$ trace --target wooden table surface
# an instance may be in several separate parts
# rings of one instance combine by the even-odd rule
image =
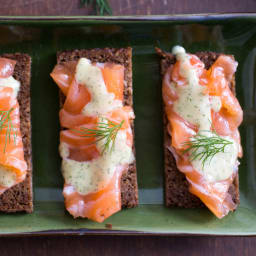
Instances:
[[[14,238],[0,238],[0,256],[21,256],[45,256],[70,255],[74,256],[87,255],[134,255],[188,255],[192,256],[213,255],[238,256],[256,255],[256,237],[169,237],[165,236],[159,237],[152,236],[144,237],[120,236],[68,236],[64,237],[36,237]],[[163,14],[199,13],[238,12],[256,12],[256,0],[109,0],[113,10],[113,15],[136,15]],[[93,14],[93,10],[89,8],[81,8],[78,0],[0,0],[0,15],[87,15]]]

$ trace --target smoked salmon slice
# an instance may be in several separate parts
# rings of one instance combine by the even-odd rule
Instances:
[[[0,58],[0,78],[7,78],[11,76],[12,76],[16,62],[17,61],[6,58]]]
[[[85,216],[90,219],[97,222],[103,222],[107,218],[113,214],[121,209],[121,196],[117,195],[117,191],[120,191],[120,179],[121,175],[125,168],[117,169],[113,177],[103,190],[101,190],[96,193],[92,193],[85,196],[75,191],[73,187],[65,184],[63,193],[66,199],[66,206],[68,211],[75,217],[81,217]]]
[[[130,122],[134,117],[133,110],[129,107],[123,106],[115,108],[103,114],[93,115],[84,114],[83,111],[89,103],[94,105],[94,99],[90,90],[86,83],[78,83],[76,76],[78,61],[74,62],[68,62],[56,65],[51,74],[51,76],[66,97],[62,108],[59,113],[60,123],[64,129],[60,133],[60,139],[61,145],[65,148],[62,152],[63,161],[71,162],[77,165],[86,163],[91,166],[104,157],[103,163],[108,162],[106,158],[106,152],[102,153],[102,149],[98,144],[98,133],[106,131],[116,125],[120,125],[120,131],[125,137],[126,145],[131,149],[133,144],[133,136]],[[87,218],[97,222],[101,222],[121,209],[121,199],[120,180],[122,173],[127,170],[128,164],[115,165],[111,167],[112,176],[109,180],[108,175],[102,180],[98,182],[99,190],[83,193],[79,191],[75,184],[65,182],[63,193],[65,200],[65,205],[70,214],[76,218],[81,217]],[[122,101],[124,92],[124,68],[122,65],[110,63],[91,63],[92,66],[99,69],[108,95],[114,94],[114,100]],[[100,169],[104,171],[104,165],[100,165]],[[85,167],[84,172],[90,172]],[[89,134],[83,134],[86,130]]]
[[[196,55],[186,54],[183,48],[177,54],[175,64],[170,67],[164,74],[162,92],[165,105],[165,110],[168,120],[168,130],[172,138],[169,147],[175,158],[178,169],[184,173],[189,183],[189,191],[201,199],[204,204],[219,218],[226,216],[229,212],[234,210],[236,207],[228,191],[238,171],[238,161],[236,160],[232,166],[229,175],[222,179],[220,175],[212,176],[207,176],[206,171],[208,170],[206,165],[210,164],[210,160],[202,163],[202,158],[209,154],[203,146],[202,141],[207,143],[207,139],[215,138],[228,144],[232,144],[232,151],[227,152],[223,149],[222,153],[214,153],[214,157],[225,157],[225,154],[233,154],[237,157],[242,157],[242,150],[238,128],[243,119],[243,112],[239,103],[229,86],[232,80],[237,67],[237,64],[232,57],[224,55],[220,55],[210,69],[206,70],[203,63]],[[193,118],[187,119],[184,115],[184,110],[179,110],[178,105],[183,98],[182,93],[189,96],[193,95],[197,97],[193,107],[200,108],[200,101],[209,102],[206,106],[210,106],[209,117],[209,131],[201,130],[199,123],[192,123]],[[197,115],[194,119],[201,118],[199,114],[205,115],[206,112],[199,111]],[[211,105],[212,98],[218,100],[216,105]],[[195,99],[188,98],[187,100],[191,101]],[[217,150],[221,146],[216,146]]]
[[[10,173],[15,174],[12,179],[8,186],[0,181],[0,194],[1,194],[11,187],[19,183],[25,179],[27,169],[27,165],[24,159],[24,155],[22,139],[20,131],[20,120],[19,105],[16,96],[12,87],[8,87],[8,83],[6,81],[6,86],[0,86],[0,165],[2,170],[1,175],[10,175]],[[13,72],[16,62],[5,58],[0,58],[0,78],[7,78],[12,76]]]

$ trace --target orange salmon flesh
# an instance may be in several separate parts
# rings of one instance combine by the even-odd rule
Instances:
[[[168,126],[168,130],[172,138],[170,148],[175,157],[178,169],[185,174],[189,184],[189,191],[193,194],[200,198],[203,203],[219,218],[221,218],[228,214],[229,211],[233,211],[236,207],[231,197],[228,193],[228,189],[233,182],[238,170],[238,166],[234,166],[233,174],[228,179],[216,182],[208,182],[201,173],[194,169],[191,163],[190,158],[188,153],[184,154],[184,151],[187,147],[187,142],[197,134],[198,130],[197,126],[184,120],[180,115],[175,112],[173,106],[175,102],[179,100],[179,95],[172,88],[170,84],[173,81],[177,87],[182,86],[187,86],[187,79],[183,77],[180,71],[180,67],[181,63],[178,59],[175,64],[168,69],[164,77],[162,91],[166,114],[169,122]],[[195,69],[199,79],[199,84],[205,88],[205,94],[212,96],[219,96],[222,104],[220,111],[218,112],[211,111],[212,122],[212,126],[219,135],[228,136],[238,143],[239,147],[238,157],[242,157],[242,150],[240,142],[240,137],[238,127],[241,123],[243,118],[243,112],[237,99],[232,92],[229,86],[236,69],[236,64],[233,58],[223,55],[219,56],[209,70],[204,69],[204,65],[196,55],[190,55],[190,65]]]
[[[24,159],[24,155],[22,138],[20,130],[20,119],[19,104],[16,97],[14,95],[14,90],[6,84],[6,86],[0,86],[0,111],[1,115],[0,142],[0,166],[16,174],[16,178],[15,182],[12,186],[17,184],[21,182],[25,179],[27,171],[27,165]],[[0,58],[0,78],[7,78],[13,75],[14,67],[15,67],[16,61],[5,58]],[[0,185],[0,194],[4,193],[7,189],[11,188],[1,185]]]
[[[87,116],[81,113],[85,106],[92,100],[90,92],[86,85],[78,83],[75,78],[75,73],[77,62],[73,61],[56,65],[50,75],[66,97],[63,107],[60,111],[59,116],[61,126],[65,129],[60,132],[60,141],[68,145],[69,153],[68,158],[74,160],[82,162],[85,161],[91,161],[100,157],[101,154],[95,143],[95,138],[82,137],[78,132],[74,131],[83,128],[96,129],[99,121],[99,116]],[[94,193],[84,195],[76,191],[74,187],[70,184],[65,183],[63,193],[65,200],[65,205],[70,214],[75,217],[81,217],[90,219],[97,222],[102,222],[108,217],[121,210],[121,200],[120,179],[123,172],[127,170],[128,166],[116,166],[113,177],[103,189]],[[108,93],[113,93],[116,99],[122,101],[124,92],[124,66],[110,63],[102,63],[99,65],[94,63],[100,70]],[[106,118],[116,124],[118,124],[123,121],[122,130],[126,131],[127,139],[127,145],[132,147],[133,141],[133,136],[131,131],[130,122],[132,110],[130,107],[124,106],[107,113]]]

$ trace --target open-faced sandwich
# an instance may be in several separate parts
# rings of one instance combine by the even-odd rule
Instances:
[[[203,52],[195,54],[188,54],[183,47],[176,46],[172,49],[172,54],[156,49],[161,58],[161,70],[163,77],[162,88],[164,107],[164,135],[166,198],[166,205],[189,208],[207,206],[218,218],[222,218],[231,211],[235,210],[239,202],[238,173],[238,158],[242,156],[242,151],[238,126],[242,123],[243,113],[235,94],[235,72],[238,64],[231,55],[227,55],[210,52]]]
[[[7,212],[15,212],[24,211],[29,213],[33,211],[32,192],[32,173],[31,150],[31,131],[30,108],[30,81],[31,59],[27,54],[15,53],[17,54],[5,54],[0,57],[0,143],[0,211]]]
[[[133,123],[134,115],[132,104],[132,48],[126,48],[118,49],[106,48],[105,49],[77,50],[58,53],[57,64],[51,74],[52,77],[60,89],[60,124],[62,128],[60,135],[60,145],[59,149],[62,160],[62,173],[65,181],[63,194],[67,211],[75,217],[82,217],[101,222],[124,207],[135,207],[138,203],[138,195],[135,160]]]

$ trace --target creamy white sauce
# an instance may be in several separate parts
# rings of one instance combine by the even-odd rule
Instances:
[[[82,112],[85,115],[102,115],[114,109],[122,106],[122,101],[116,100],[114,94],[108,92],[106,87],[104,81],[100,68],[96,66],[91,64],[90,60],[85,58],[81,58],[78,62],[76,69],[75,77],[78,83],[86,86],[89,91],[91,95],[91,100],[84,108]]]
[[[221,100],[219,96],[212,96],[210,97],[210,101],[211,109],[215,112],[219,112],[222,106],[222,104]]]
[[[81,194],[86,194],[98,191],[104,188],[109,182],[113,176],[117,166],[120,165],[131,164],[134,160],[134,156],[132,150],[132,148],[127,145],[126,140],[126,132],[122,131],[119,131],[116,138],[114,146],[112,152],[107,151],[101,156],[97,158],[90,161],[80,162],[66,158],[68,149],[66,144],[62,144],[61,148],[61,153],[63,158],[62,165],[62,169],[63,175],[67,184],[72,184],[75,188],[75,190]],[[101,142],[96,145],[101,148],[103,142]]]
[[[8,188],[12,186],[16,183],[16,173],[12,170],[4,166],[1,166],[0,164],[0,187],[3,186],[1,187],[6,187]]]
[[[63,142],[61,142],[59,146],[59,152],[61,157],[64,158],[68,158],[69,156],[69,149],[67,144]]]
[[[192,161],[191,162],[193,167],[198,171],[204,174],[205,178],[209,181],[212,182],[224,180],[230,177],[234,170],[234,166],[237,164],[238,147],[237,143],[232,139],[228,137],[222,137],[233,143],[225,146],[225,148],[224,152],[217,153],[212,159],[207,159],[203,167],[202,162],[202,160],[196,159]],[[198,149],[198,153],[202,152],[202,149]],[[206,135],[211,137],[211,134]]]
[[[190,56],[186,54],[184,48],[175,46],[173,50],[173,54],[175,54],[177,59],[181,62],[180,69],[180,73],[183,77],[187,79],[187,85],[181,86],[177,86],[173,83],[171,84],[175,85],[174,89],[179,96],[179,100],[174,102],[174,111],[180,115],[186,120],[191,123],[198,126],[201,130],[210,130],[211,126],[210,119],[211,121],[211,106],[208,94],[204,94],[205,88],[199,84],[199,79],[197,75],[196,69],[192,68],[190,64]]]
[[[15,98],[16,97],[17,97],[19,90],[20,86],[20,82],[15,79],[11,76],[7,78],[0,78],[0,86],[6,87],[10,87],[13,88]]]
[[[199,84],[199,78],[197,73],[190,63],[190,56],[186,52],[184,48],[179,46],[175,46],[172,51],[172,52],[181,63],[180,70],[181,75],[187,80],[187,84],[183,86],[178,86],[174,83],[169,83],[177,93],[180,98],[174,102],[174,111],[186,120],[198,127],[200,132],[211,129],[212,118],[211,117],[211,110],[218,112],[221,108],[221,102],[220,97],[215,96],[211,97],[207,94],[204,93],[205,87]],[[233,142],[232,144],[225,146],[225,153],[218,153],[213,157],[211,161],[207,160],[203,166],[203,161],[198,159],[194,160],[191,160],[193,167],[199,172],[203,174],[206,179],[213,182],[223,180],[231,176],[237,161],[238,151],[238,146],[235,141],[228,137],[222,137]],[[213,133],[207,132],[204,136],[213,136]]]

